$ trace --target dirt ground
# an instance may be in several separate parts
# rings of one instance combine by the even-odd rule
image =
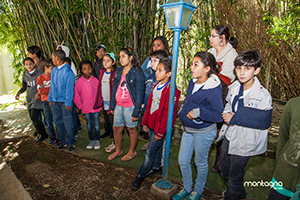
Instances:
[[[25,188],[29,192],[33,199],[41,200],[70,199],[143,199],[154,199],[150,194],[151,185],[157,181],[161,176],[156,176],[145,179],[144,183],[140,189],[136,191],[131,189],[131,185],[135,178],[136,174],[136,170],[108,162],[103,162],[83,157],[77,154],[62,150],[60,152],[56,147],[43,143],[36,143],[32,137],[26,135],[26,137],[2,140],[0,147],[1,155],[6,161]],[[206,189],[205,194],[205,199],[213,200],[221,198],[220,192],[212,190]],[[172,182],[180,185],[180,181],[172,180]]]
[[[55,147],[44,142],[40,143],[36,143],[32,137],[28,136],[22,136],[24,137],[4,139],[0,140],[0,149],[1,155],[6,161],[25,188],[29,192],[33,199],[53,200],[58,199],[143,199],[154,199],[150,194],[151,185],[161,178],[161,176],[156,176],[146,179],[139,190],[135,191],[131,189],[131,185],[135,178],[137,170],[124,167],[120,165],[109,162],[103,162],[81,156],[77,154],[62,150],[60,151]],[[273,119],[269,134],[269,144],[274,146],[268,150],[275,154],[276,145],[278,133],[280,116],[284,105],[281,103],[274,103]],[[220,191],[211,190],[206,188],[204,194],[204,199],[211,200],[222,199]],[[172,180],[172,182],[177,184],[182,187],[181,182],[177,180]]]

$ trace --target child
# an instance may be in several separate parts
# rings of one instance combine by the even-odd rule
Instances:
[[[103,67],[103,57],[106,51],[106,47],[102,44],[97,46],[96,45],[95,50],[96,62],[94,63],[93,74],[98,80],[99,78],[100,71]]]
[[[20,94],[26,91],[27,89],[27,94],[26,98],[27,102],[27,108],[31,119],[36,129],[37,133],[37,135],[36,142],[40,142],[49,137],[45,130],[44,125],[40,119],[39,118],[40,113],[41,113],[43,108],[42,103],[40,99],[36,100],[34,96],[38,93],[37,88],[36,79],[43,73],[35,68],[34,62],[32,58],[28,57],[24,59],[24,66],[26,69],[26,71],[23,75],[22,87],[17,93],[15,97],[16,100],[19,100]]]
[[[116,63],[115,54],[113,53],[105,53],[104,57],[103,58],[103,63],[104,69],[101,69],[100,72],[98,86],[95,104],[93,108],[96,109],[102,107],[104,107],[103,112],[105,120],[104,126],[105,128],[105,133],[99,137],[103,138],[109,135],[112,140],[113,136],[113,116],[110,110],[110,103],[112,92],[115,73],[117,67]],[[115,145],[113,141],[109,146],[105,148],[106,153],[107,152],[113,152],[115,149]]]
[[[98,81],[95,77],[91,76],[92,70],[92,62],[88,60],[85,60],[80,62],[79,66],[81,71],[83,75],[78,80],[75,85],[74,102],[79,109],[85,114],[88,132],[90,141],[86,148],[91,150],[94,146],[94,149],[99,149],[100,147],[99,138],[100,140],[100,133],[99,116],[100,108],[96,109],[92,109],[95,102],[97,91],[97,87]]]
[[[66,55],[63,50],[55,50],[52,54],[52,60],[55,66],[52,70],[51,77],[51,85],[48,98],[49,105],[51,106],[51,109],[57,129],[58,133],[58,138],[61,143],[58,148],[59,150],[68,148],[69,151],[75,151],[75,137],[74,135],[76,127],[72,114],[73,105],[74,87],[74,74],[69,65],[65,63],[65,59]]]
[[[299,146],[300,136],[300,132],[298,131],[300,128],[300,97],[290,99],[284,107],[283,112],[281,116],[279,132],[277,147],[276,152],[276,165],[272,180],[272,186],[268,196],[268,200],[292,200],[299,199],[300,185],[300,180],[299,173],[300,169],[299,160],[300,144]]]
[[[243,185],[243,181],[245,172],[245,168],[251,156],[252,156],[264,153],[267,149],[268,129],[271,125],[272,113],[272,99],[269,93],[260,83],[256,76],[260,72],[261,68],[260,66],[262,61],[260,54],[257,50],[248,50],[238,55],[234,62],[235,69],[238,80],[229,86],[229,91],[226,99],[228,103],[226,105],[222,115],[224,122],[229,124],[224,124],[221,130],[219,138],[225,135],[222,146],[220,158],[220,170],[223,178],[228,185],[227,190],[223,192],[224,199],[245,199],[247,194]]]
[[[154,38],[152,44],[150,54],[158,50],[165,50],[170,55],[169,51],[169,47],[167,39],[163,36],[156,36],[158,37]],[[151,75],[149,74],[154,74],[156,73],[152,71],[151,64],[151,60],[150,56],[146,58],[146,59],[143,63],[141,67],[142,70],[144,74],[146,80]],[[171,55],[169,58],[171,59]]]
[[[188,196],[189,200],[194,199],[199,200],[203,195],[203,191],[206,183],[208,170],[208,164],[207,160],[210,147],[216,135],[216,122],[222,122],[222,116],[223,105],[222,100],[222,90],[220,81],[216,74],[219,66],[213,55],[207,52],[197,52],[194,57],[192,62],[191,71],[193,78],[189,83],[186,97],[183,103],[182,109],[178,113],[180,121],[182,122],[184,132],[182,136],[178,161],[180,166],[183,184],[184,189],[173,196],[173,200],[180,200]],[[192,176],[191,161],[194,150],[195,152],[195,163],[197,171],[197,178],[195,182],[194,191],[192,191],[193,181]]]
[[[163,142],[164,142],[167,125],[168,114],[168,110],[170,87],[170,81],[172,64],[171,60],[167,58],[164,58],[159,61],[156,72],[156,80],[159,81],[154,87],[150,95],[146,111],[144,115],[142,123],[144,132],[148,132],[150,140],[147,150],[146,150],[144,162],[138,171],[138,175],[132,185],[132,189],[136,190],[139,189],[144,179],[149,176],[162,172],[161,166],[162,148]],[[173,117],[173,122],[172,126],[174,125],[176,117],[176,112],[180,96],[180,92],[177,88],[175,91],[175,101]]]
[[[166,58],[168,58],[168,52],[164,50],[159,50],[155,51],[150,54],[151,62],[151,69],[152,69],[154,73],[150,74],[145,83],[145,91],[144,104],[142,104],[142,110],[145,112],[147,105],[149,97],[152,91],[154,86],[156,83],[156,78],[155,74],[157,67],[157,66],[161,59]],[[148,140],[148,143],[144,144],[141,148],[141,150],[146,150],[148,146],[149,142]],[[142,119],[142,116],[139,118]]]
[[[70,53],[70,49],[66,46],[62,45],[58,45],[56,49],[57,50],[63,50],[65,52],[66,56],[66,58],[68,58]],[[73,72],[75,77],[77,76],[77,71],[74,63],[70,60],[71,63],[68,63],[71,68]]]
[[[125,124],[127,127],[129,132],[130,140],[130,145],[128,153],[120,160],[125,161],[130,160],[136,156],[135,150],[138,140],[137,125],[143,99],[144,93],[144,76],[140,68],[138,60],[136,55],[131,48],[127,47],[120,50],[120,62],[122,66],[116,70],[111,101],[111,110],[114,115],[114,138],[116,149],[116,151],[108,157],[108,160],[112,160],[117,157],[122,155],[122,131]]]
[[[49,105],[48,98],[49,93],[50,89],[50,84],[52,68],[54,67],[54,65],[51,59],[46,60],[41,63],[44,65],[44,73],[39,76],[36,81],[36,82],[38,86],[38,92],[35,96],[35,100],[41,99],[43,107],[44,116],[47,123],[47,128],[49,132],[50,136],[50,140],[49,144],[52,144],[56,146],[60,144],[58,140],[57,139],[56,134],[53,123],[53,116]]]

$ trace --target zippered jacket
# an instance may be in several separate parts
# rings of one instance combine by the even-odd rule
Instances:
[[[147,107],[142,121],[142,125],[145,125],[154,130],[155,134],[160,138],[161,138],[165,135],[167,126],[168,118],[168,108],[169,98],[170,88],[170,84],[168,84],[163,90],[161,94],[159,106],[159,108],[152,113],[150,114],[153,96],[153,89],[152,91],[149,98]],[[172,126],[173,128],[175,122],[177,109],[181,92],[176,88],[175,91],[175,97],[174,101],[175,101],[174,107],[173,118]],[[153,88],[154,89],[160,83],[156,83]]]
[[[97,92],[98,78],[97,80],[94,76],[90,76],[90,78],[88,80],[82,76],[81,76],[76,83],[75,86],[74,102],[79,109],[85,114],[90,113],[100,112],[101,108],[95,109],[93,109],[93,108],[95,101]]]
[[[73,99],[74,95],[74,74],[69,65],[68,64],[64,64],[60,69],[58,67],[54,67],[52,70],[51,77],[51,84],[50,91],[48,97],[48,102],[64,102],[66,107],[67,106],[71,106],[72,104]]]
[[[96,97],[95,104],[94,103],[93,109],[95,109],[102,108],[103,106],[102,87],[102,79],[105,72],[105,69],[101,69],[100,71],[98,84]],[[110,73],[109,83],[110,95],[110,102],[109,107],[108,114],[112,114],[110,108],[112,96],[113,85],[115,76],[115,71],[117,70],[112,70]]]
[[[179,118],[182,123],[184,131],[188,133],[204,133],[208,132],[212,130],[216,127],[216,122],[223,122],[222,115],[223,108],[222,95],[222,88],[220,83],[220,79],[215,75],[211,74],[204,86],[194,93],[192,93],[196,80],[192,79],[189,83],[186,97],[184,101],[181,109],[178,114]],[[187,115],[192,109],[194,114],[194,119],[190,120]]]
[[[129,93],[135,108],[132,114],[132,117],[138,118],[141,111],[141,105],[143,101],[144,93],[144,87],[145,81],[143,72],[139,69],[138,69],[133,66],[131,68],[126,75],[126,81]],[[119,66],[115,73],[115,77],[113,86],[113,90],[111,100],[111,109],[113,112],[116,106],[116,92],[121,80],[122,72],[124,67],[122,65],[120,68]]]

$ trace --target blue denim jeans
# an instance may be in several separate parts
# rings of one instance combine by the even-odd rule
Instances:
[[[94,112],[96,113],[89,113],[85,114],[87,127],[89,136],[90,141],[91,140],[99,140],[100,138],[100,133],[99,116],[99,112]]]
[[[146,177],[147,173],[149,172],[151,168],[158,169],[161,167],[162,148],[163,143],[165,138],[165,134],[162,139],[158,141],[155,141],[155,135],[154,130],[151,129],[150,128],[148,133],[149,135],[149,140],[150,140],[149,144],[145,153],[145,158],[142,164],[142,165],[138,171],[138,175],[139,175],[142,177]]]
[[[195,150],[195,163],[197,170],[197,177],[195,183],[194,190],[200,194],[203,192],[206,183],[208,171],[208,155],[210,147],[212,143],[216,136],[216,128],[211,131],[206,133],[188,133],[184,132],[182,136],[180,148],[178,161],[180,166],[182,176],[182,180],[184,188],[188,191],[192,190],[193,183],[191,163],[192,155]]]
[[[74,118],[72,114],[74,107],[72,104],[71,109],[69,112],[65,107],[65,103],[63,102],[52,102],[51,106],[51,110],[53,115],[55,124],[57,128],[58,136],[59,141],[63,144],[71,145],[75,145],[76,141],[75,140],[75,134],[74,136],[76,124],[74,122]]]
[[[57,138],[55,130],[53,123],[53,117],[51,109],[49,105],[49,102],[45,101],[42,102],[43,106],[43,111],[47,126],[46,125],[48,132],[49,130],[49,134],[51,139],[55,139]]]
[[[132,114],[134,110],[135,107],[134,106],[130,107],[122,107],[118,105],[116,105],[114,112],[114,121],[113,126],[124,126],[126,124],[127,127],[130,128],[137,127],[137,125],[138,121],[132,121]]]
[[[246,198],[247,194],[247,193],[243,185],[245,170],[245,168],[250,158],[251,157],[247,156],[229,155],[228,152],[229,142],[226,137],[225,137],[222,144],[220,158],[220,168],[221,174],[223,178],[228,185],[227,191],[225,193],[225,200],[235,200],[242,199]]]

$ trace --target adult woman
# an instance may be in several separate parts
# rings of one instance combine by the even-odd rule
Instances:
[[[42,63],[42,59],[43,61],[44,59],[42,56],[42,52],[41,48],[35,45],[33,46],[31,46],[27,48],[28,56],[29,57],[33,59],[37,70],[44,72],[43,68],[44,67]]]
[[[225,25],[218,25],[213,27],[211,31],[211,35],[209,37],[210,43],[212,48],[207,51],[211,53],[215,56],[216,60],[220,65],[220,70],[219,78],[221,79],[222,89],[222,94],[223,104],[225,105],[226,101],[226,97],[228,92],[228,86],[235,80],[234,67],[234,60],[238,54],[235,50],[237,46],[237,41],[235,37],[230,36],[229,32],[229,28]],[[217,142],[217,150],[215,162],[212,168],[212,172],[219,172],[219,159],[221,148],[222,140]],[[217,123],[218,133],[223,123]]]

